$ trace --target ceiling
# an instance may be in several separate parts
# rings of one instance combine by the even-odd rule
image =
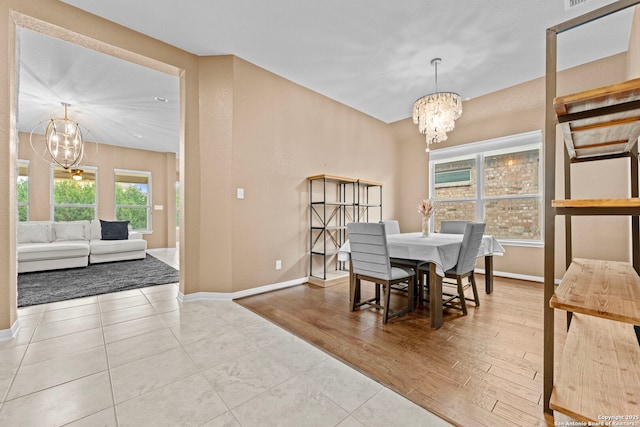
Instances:
[[[609,0],[587,0],[572,8],[565,7],[569,0],[461,0],[457,1],[417,0],[306,0],[190,0],[186,2],[171,0],[113,0],[98,2],[91,0],[61,0],[67,3],[198,55],[233,54],[283,77],[388,123],[407,118],[416,99],[435,90],[434,68],[429,64],[433,57],[443,58],[438,70],[438,90],[453,91],[468,99],[544,76],[545,29],[613,2]],[[89,128],[99,141],[159,151],[179,151],[179,85],[177,78],[26,30],[20,29],[19,129],[27,132],[39,121],[63,114],[60,102],[71,102],[69,117]],[[560,35],[558,47],[559,68],[563,69],[627,50],[632,16],[630,9]],[[166,98],[169,102],[157,102],[154,97]]]

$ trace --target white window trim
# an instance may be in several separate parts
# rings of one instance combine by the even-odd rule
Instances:
[[[56,167],[61,167],[53,164],[50,167],[50,220],[54,222],[54,217],[55,207],[88,207],[94,209],[94,219],[98,219],[98,208],[99,204],[98,200],[99,196],[98,177],[98,168],[94,166],[88,166],[78,165],[73,167],[73,169],[77,169],[94,171],[95,179],[95,195],[94,204],[59,204],[55,203],[54,190],[54,171]]]
[[[442,160],[455,160],[455,158],[468,158],[475,155],[478,164],[476,168],[476,197],[455,199],[457,201],[476,201],[476,221],[484,221],[484,206],[482,201],[492,199],[503,200],[513,196],[488,197],[480,198],[484,193],[484,182],[482,174],[482,167],[484,160],[484,153],[494,151],[529,145],[538,145],[540,151],[539,174],[540,179],[539,186],[539,193],[535,195],[514,195],[513,198],[538,198],[542,203],[543,199],[544,176],[543,171],[542,147],[543,135],[541,130],[528,132],[476,142],[457,146],[439,149],[431,151],[429,157],[429,184],[430,198],[435,196],[435,163]],[[498,239],[501,244],[512,246],[539,247],[544,247],[544,219],[543,206],[541,205],[539,216],[541,235],[540,240],[526,239]],[[435,219],[433,215],[430,220],[433,230]]]
[[[142,208],[142,205],[118,205],[115,200],[115,187],[117,183],[117,174],[134,174],[143,175],[147,176],[148,195],[147,196],[147,229],[143,230],[135,230],[138,232],[145,234],[153,234],[152,217],[152,187],[152,172],[148,171],[133,170],[125,169],[114,169],[114,215],[118,207]]]

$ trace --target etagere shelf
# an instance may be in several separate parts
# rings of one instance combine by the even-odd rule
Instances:
[[[337,257],[338,250],[347,239],[347,222],[367,222],[371,220],[378,221],[382,219],[382,183],[371,181],[333,175],[322,174],[308,177],[309,185],[310,227],[310,260],[309,282],[316,285],[325,287],[348,281],[348,268]]]
[[[636,336],[633,325],[640,325],[640,201],[638,191],[638,137],[640,133],[640,78],[556,98],[557,35],[563,32],[640,3],[640,1],[621,0],[547,30],[547,52],[545,150],[545,237],[544,334],[544,411],[550,414],[555,410],[581,421],[601,422],[604,415],[640,415],[640,343]],[[571,217],[578,215],[631,215],[632,249],[632,262],[612,261],[573,258],[571,240]],[[622,199],[571,199],[571,163],[628,157],[630,164],[630,178],[631,197]],[[555,282],[555,215],[565,216],[565,251],[567,270],[556,289]],[[557,127],[561,127],[566,151],[564,166],[565,200],[555,200],[555,144]],[[554,309],[566,310],[568,330],[563,352],[557,365],[555,361],[554,344],[555,334]],[[554,366],[558,371],[554,376]]]

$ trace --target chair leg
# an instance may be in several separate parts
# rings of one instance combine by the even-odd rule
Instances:
[[[383,311],[383,322],[385,325],[388,321],[389,317],[389,310],[390,298],[391,288],[389,284],[384,284],[383,287],[384,306]]]
[[[474,298],[475,305],[478,306],[480,305],[480,301],[476,284],[475,278],[473,272],[472,272],[469,278],[470,282],[471,282]]]
[[[375,302],[378,304],[380,304],[380,286],[382,286],[378,283],[375,283]]]
[[[464,292],[464,288],[462,283],[462,279],[459,277],[457,278],[458,298],[459,298],[463,315],[467,315],[466,298],[465,300]]]
[[[355,311],[358,301],[359,303],[359,298],[361,282],[359,278],[357,276],[356,278],[353,287],[351,290],[351,311]]]
[[[410,277],[409,282],[408,303],[408,308],[409,312],[412,312],[417,305],[416,303],[416,299],[417,283],[415,279],[415,277]]]

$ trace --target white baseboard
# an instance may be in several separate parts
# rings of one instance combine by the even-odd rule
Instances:
[[[178,293],[178,300],[181,302],[188,302],[202,300],[213,300],[226,301],[249,296],[286,288],[302,284],[308,282],[308,277],[301,278],[259,287],[231,293],[205,292],[199,292],[185,295],[181,292]]]
[[[199,292],[185,295],[180,291],[177,298],[181,302],[188,302],[202,300],[211,300],[226,301],[254,295],[298,285],[308,282],[309,277],[305,277],[297,279],[273,284],[231,293],[203,292]],[[521,280],[544,283],[544,278],[540,276],[534,276],[498,271],[494,271],[494,277],[502,277]],[[480,274],[485,274],[485,270],[477,268],[475,271]],[[556,284],[560,284],[560,279],[555,279]]]
[[[494,277],[502,277],[522,280],[526,281],[530,281],[544,283],[544,277],[538,276],[525,275],[514,273],[505,272],[499,271],[494,271]],[[474,271],[480,274],[485,274],[485,269],[476,268]],[[555,285],[560,283],[560,279],[555,279],[554,281]]]
[[[17,319],[13,324],[10,329],[8,329],[0,330],[0,342],[5,341],[7,341],[15,338],[21,328]]]

